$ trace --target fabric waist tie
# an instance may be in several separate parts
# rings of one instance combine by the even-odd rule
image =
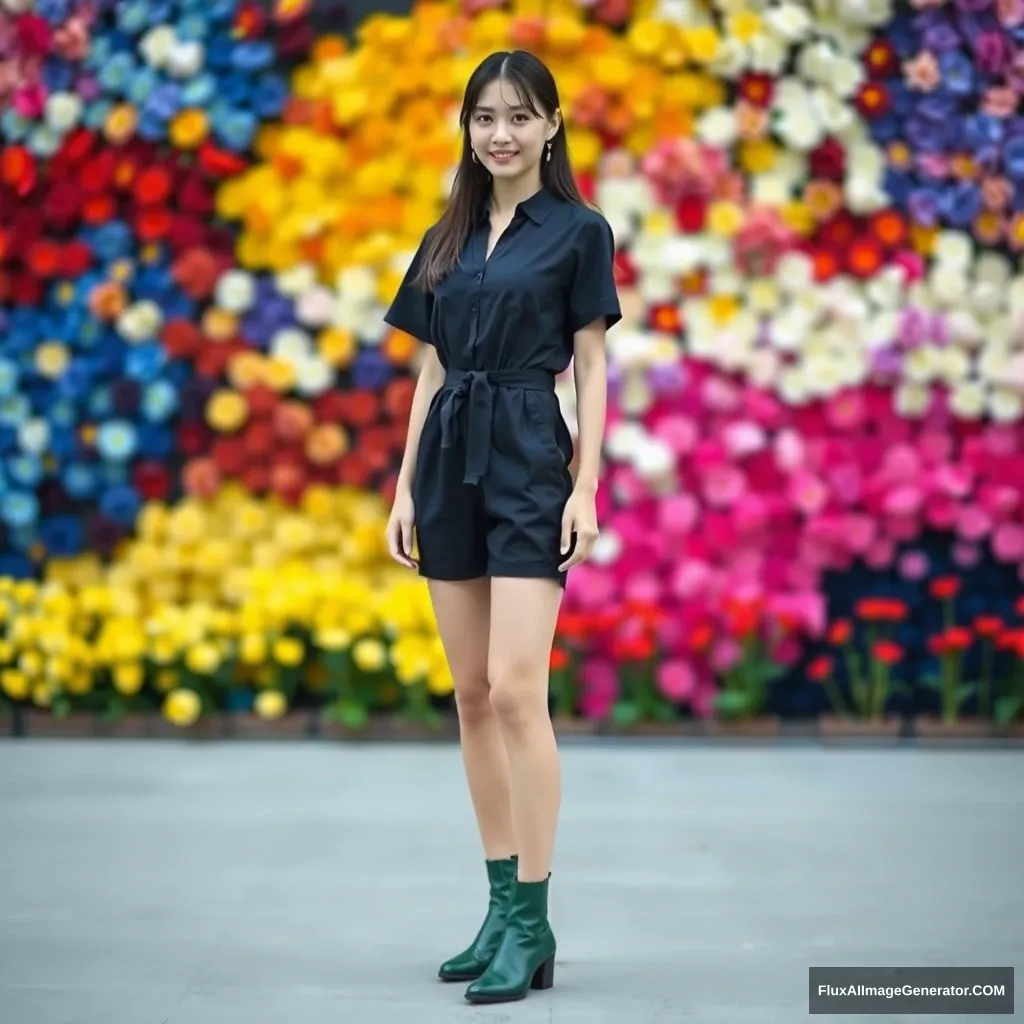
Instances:
[[[454,445],[458,429],[458,413],[468,400],[468,413],[466,419],[466,463],[463,483],[477,484],[486,472],[491,444],[491,434],[495,388],[506,387],[545,391],[555,391],[555,375],[547,370],[539,369],[463,370],[449,368],[446,373],[440,405],[442,448],[450,448]]]

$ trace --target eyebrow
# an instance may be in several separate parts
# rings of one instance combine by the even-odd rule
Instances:
[[[485,106],[475,106],[474,112],[494,113],[494,108]],[[522,105],[507,107],[512,112],[528,111],[526,107]]]

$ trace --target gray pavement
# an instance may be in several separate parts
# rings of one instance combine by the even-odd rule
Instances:
[[[0,742],[0,1024],[480,1024],[517,1021],[551,1024],[768,1024],[806,1018],[808,965],[1024,965],[1024,755],[1012,751],[850,750],[563,743],[564,802],[551,890],[552,923],[560,945],[553,989],[518,1003],[480,1009],[463,1002],[463,985],[436,981],[436,964],[469,939],[482,911],[486,880],[455,746],[11,740]],[[910,1024],[910,1015],[862,1018]]]

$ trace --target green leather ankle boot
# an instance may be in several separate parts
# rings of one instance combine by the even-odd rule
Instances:
[[[537,882],[516,881],[514,893],[506,927],[497,950],[483,974],[466,989],[465,997],[471,1003],[494,1003],[523,999],[530,988],[547,989],[552,986],[556,948],[555,937],[550,927],[547,912],[550,873],[547,879]]]
[[[505,925],[517,870],[517,858],[514,854],[511,858],[485,861],[490,890],[487,914],[474,940],[466,950],[443,963],[439,971],[439,977],[445,981],[471,980],[479,977],[487,966],[498,947]]]

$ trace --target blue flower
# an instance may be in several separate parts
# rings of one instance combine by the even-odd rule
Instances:
[[[939,207],[946,221],[956,227],[968,228],[981,210],[981,200],[980,191],[972,182],[958,182],[941,189]]]
[[[257,119],[250,113],[245,111],[236,111],[224,118],[213,121],[213,131],[218,140],[226,147],[233,150],[243,152],[249,149],[256,131],[259,127]]]
[[[124,0],[117,7],[117,24],[122,31],[134,36],[139,35],[146,30],[150,23],[147,9],[150,0]]]
[[[267,74],[260,77],[252,96],[252,107],[257,116],[261,119],[277,118],[284,109],[290,92],[287,83],[278,74]]]
[[[166,122],[149,111],[143,111],[140,115],[137,127],[137,134],[141,139],[152,142],[163,141],[167,134],[167,126]]]
[[[161,83],[161,77],[158,71],[148,65],[139,68],[132,78],[126,90],[126,96],[130,103],[142,107]]]
[[[36,0],[35,7],[35,13],[46,21],[55,26],[59,25],[67,19],[70,13],[70,0]]]
[[[17,579],[28,579],[34,576],[34,569],[31,561],[23,555],[12,552],[5,552],[0,547],[0,576],[5,576]]]
[[[73,457],[78,448],[78,441],[74,430],[66,427],[59,427],[51,429],[50,448],[52,453],[61,463]]]
[[[975,90],[974,69],[973,63],[963,51],[955,50],[946,52],[940,55],[939,64],[943,86],[952,94],[963,97],[972,95]]]
[[[90,231],[85,238],[86,242],[103,262],[108,262],[118,258],[130,255],[134,246],[134,238],[130,227],[124,221],[112,220]],[[98,275],[90,275],[83,299],[87,298],[89,293],[96,284],[104,279]]]
[[[26,138],[34,122],[19,115],[13,108],[9,106],[0,117],[0,134],[7,142],[19,142]]]
[[[167,352],[159,342],[151,342],[144,344],[132,346],[128,351],[124,364],[125,373],[130,377],[140,381],[151,381],[156,379],[167,362]]]
[[[126,485],[115,485],[106,490],[101,499],[99,507],[102,515],[122,525],[129,526],[133,523],[141,505],[141,500],[139,494],[133,487]]]
[[[232,67],[232,58],[235,42],[231,36],[225,33],[218,33],[207,40],[204,51],[206,68],[215,71],[226,71]]]
[[[275,52],[271,43],[263,40],[252,40],[239,43],[234,47],[232,58],[233,65],[237,68],[248,71],[260,71],[272,67],[275,61]]]
[[[173,385],[168,380],[157,380],[147,385],[143,393],[140,412],[150,422],[164,422],[178,410],[178,395]]]
[[[175,438],[173,433],[165,427],[155,424],[143,422],[138,426],[139,456],[148,460],[165,460],[172,456],[175,450]]]
[[[0,498],[0,520],[10,527],[15,528],[27,526],[35,522],[38,517],[39,505],[36,495],[32,493],[11,490]]]
[[[1024,137],[1018,136],[1011,140],[1006,146],[1003,153],[1004,164],[1007,176],[1016,183],[1024,182]]]
[[[96,467],[84,462],[77,462],[69,465],[64,469],[60,479],[64,489],[71,498],[79,500],[85,500],[93,498],[97,491],[99,482]]]
[[[100,84],[105,91],[116,96],[121,96],[136,71],[136,62],[132,53],[122,52],[114,55],[98,69],[98,77]]]
[[[46,58],[42,67],[42,79],[48,94],[54,92],[71,91],[74,81],[74,72],[71,66],[64,61],[51,56]]]
[[[18,389],[20,378],[20,372],[17,365],[12,361],[0,356],[0,397],[9,397],[18,393]]]
[[[382,388],[391,378],[393,374],[390,366],[378,350],[367,350],[359,353],[354,360],[351,371],[353,384],[357,388],[364,388],[375,389]]]
[[[39,538],[50,556],[59,557],[70,557],[76,555],[82,551],[85,536],[83,526],[80,520],[70,515],[62,515],[49,518],[42,522],[39,532]]]
[[[7,460],[7,473],[12,483],[21,485],[27,488],[34,488],[41,482],[45,475],[41,460],[37,456],[28,454],[19,454]]]
[[[209,32],[208,20],[202,15],[198,13],[185,14],[179,21],[176,30],[178,38],[184,41],[201,41],[205,39]]]
[[[29,400],[23,393],[0,398],[0,424],[17,427],[30,418],[32,412]]]
[[[219,84],[217,79],[208,72],[204,71],[187,82],[184,86],[181,93],[181,100],[184,107],[191,108],[206,107],[216,99],[219,91]]]
[[[96,440],[96,448],[105,459],[116,462],[123,462],[131,458],[135,453],[137,445],[137,435],[134,425],[127,421],[121,420],[111,420],[101,425],[97,431]]]
[[[175,83],[163,82],[148,97],[142,109],[143,118],[148,115],[164,121],[170,120],[182,108],[181,95],[181,87]]]

